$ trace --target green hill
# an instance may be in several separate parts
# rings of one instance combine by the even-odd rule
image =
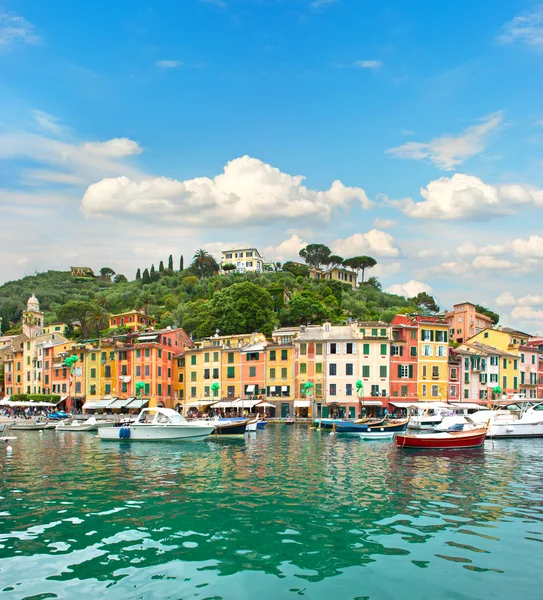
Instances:
[[[376,278],[354,290],[341,282],[310,279],[287,272],[269,272],[258,275],[231,274],[204,276],[197,276],[198,269],[192,267],[182,271],[164,270],[160,273],[153,270],[138,280],[113,282],[108,279],[75,280],[69,272],[49,271],[6,283],[0,287],[0,314],[3,318],[3,330],[18,329],[27,299],[35,293],[46,316],[46,323],[58,320],[68,321],[76,319],[84,324],[83,336],[87,337],[106,333],[108,315],[140,307],[157,318],[159,326],[180,325],[197,338],[213,334],[217,328],[223,333],[241,333],[253,331],[256,326],[269,333],[276,326],[298,325],[302,323],[317,323],[327,320],[340,323],[348,318],[364,320],[378,319],[389,322],[397,312],[415,312],[421,309],[405,298],[382,292]]]

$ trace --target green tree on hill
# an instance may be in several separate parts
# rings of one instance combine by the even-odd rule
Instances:
[[[358,256],[346,259],[343,264],[357,272],[357,276],[361,276],[361,283],[364,283],[365,271],[370,268],[372,268],[378,263],[375,259],[369,256]]]
[[[136,274],[136,281],[142,280],[141,279],[141,272],[140,268],[138,268]]]
[[[146,267],[143,272],[142,278],[142,282],[145,286],[145,284],[149,284],[151,281],[149,270]]]
[[[219,265],[210,253],[203,249],[198,249],[195,254],[190,268],[198,277],[209,277],[219,272]]]
[[[313,267],[318,268],[328,264],[328,261],[331,255],[331,249],[322,244],[310,244],[299,251],[299,256],[303,258],[307,264]]]
[[[173,261],[173,257],[170,253],[168,260],[168,270],[170,273],[170,274],[174,272]]]

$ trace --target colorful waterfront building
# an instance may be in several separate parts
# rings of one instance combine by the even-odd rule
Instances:
[[[519,393],[521,389],[520,384],[522,378],[520,367],[521,353],[526,345],[530,337],[529,334],[510,328],[498,326],[499,327],[485,329],[468,340],[469,345],[478,342],[502,351],[500,354],[500,379],[499,384],[504,394],[510,394]],[[529,383],[530,379],[524,379],[522,390],[529,395],[530,390],[537,390],[537,380],[532,384]],[[533,371],[524,369],[524,373]]]
[[[326,402],[327,395],[325,390],[326,380],[325,374],[326,364],[327,338],[334,333],[326,330],[331,328],[330,324],[326,323],[324,325],[308,326],[304,325],[300,327],[298,334],[293,341],[294,347],[294,360],[295,400],[302,403],[301,407],[308,408],[308,413],[310,417],[327,416],[329,412],[329,407]],[[313,384],[309,405],[306,404],[308,399],[305,393],[305,386],[308,382]]]
[[[134,331],[140,331],[146,328],[155,328],[156,320],[155,318],[145,314],[145,312],[138,310],[134,310],[123,313],[109,316],[109,328],[126,327]]]
[[[526,343],[526,345],[537,349],[539,354],[538,357],[537,395],[537,398],[543,400],[543,337],[537,336],[529,339]]]
[[[358,339],[357,346],[357,353],[359,357],[359,364],[357,374],[357,379],[361,379],[363,386],[359,398],[362,410],[369,406],[387,407],[390,398],[391,360],[391,347],[393,340],[392,327],[389,323],[378,322],[358,322],[351,325]]]
[[[269,412],[276,416],[284,416],[297,414],[304,417],[309,415],[311,401],[304,396],[296,395],[295,364],[295,351],[294,340],[300,329],[296,327],[286,327],[277,329],[272,332],[272,342],[268,342],[266,349],[266,381],[267,401],[276,407]]]
[[[459,343],[463,343],[485,329],[492,327],[493,321],[491,318],[477,311],[477,306],[468,302],[454,305],[453,310],[445,313],[445,317],[448,321],[449,325],[449,339]]]
[[[410,317],[403,315],[396,315],[392,321],[392,337],[390,363],[390,395],[392,404],[396,399],[400,402],[418,402],[418,326],[412,322]]]

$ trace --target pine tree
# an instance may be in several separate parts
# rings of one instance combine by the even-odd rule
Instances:
[[[153,263],[150,270],[150,276],[151,280],[154,280],[156,273],[156,271]]]
[[[180,257],[180,271],[183,271],[184,269],[184,259],[182,254]]]
[[[136,274],[136,279],[137,281],[141,280],[141,272],[140,268],[138,268]]]
[[[172,274],[173,272],[173,257],[170,253],[168,261],[168,272],[169,270]]]
[[[143,284],[147,284],[150,283],[151,280],[149,271],[146,267],[143,272],[142,278],[142,282]]]
[[[164,273],[164,264],[162,260],[161,260],[159,264],[159,273]]]

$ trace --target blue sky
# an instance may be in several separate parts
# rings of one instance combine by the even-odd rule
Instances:
[[[200,245],[214,252],[234,244],[255,244],[270,260],[294,259],[303,243],[324,242],[344,256],[371,254],[380,262],[375,270],[386,289],[409,294],[430,290],[444,307],[466,300],[483,303],[499,311],[505,323],[543,332],[543,285],[539,276],[543,260],[543,4],[528,1],[460,1],[436,5],[435,1],[291,0],[218,0],[79,2],[7,0],[0,7],[0,230],[3,243],[0,281],[51,268],[65,269],[74,263],[98,269],[105,264],[132,277],[136,268],[182,252],[187,260]]]

